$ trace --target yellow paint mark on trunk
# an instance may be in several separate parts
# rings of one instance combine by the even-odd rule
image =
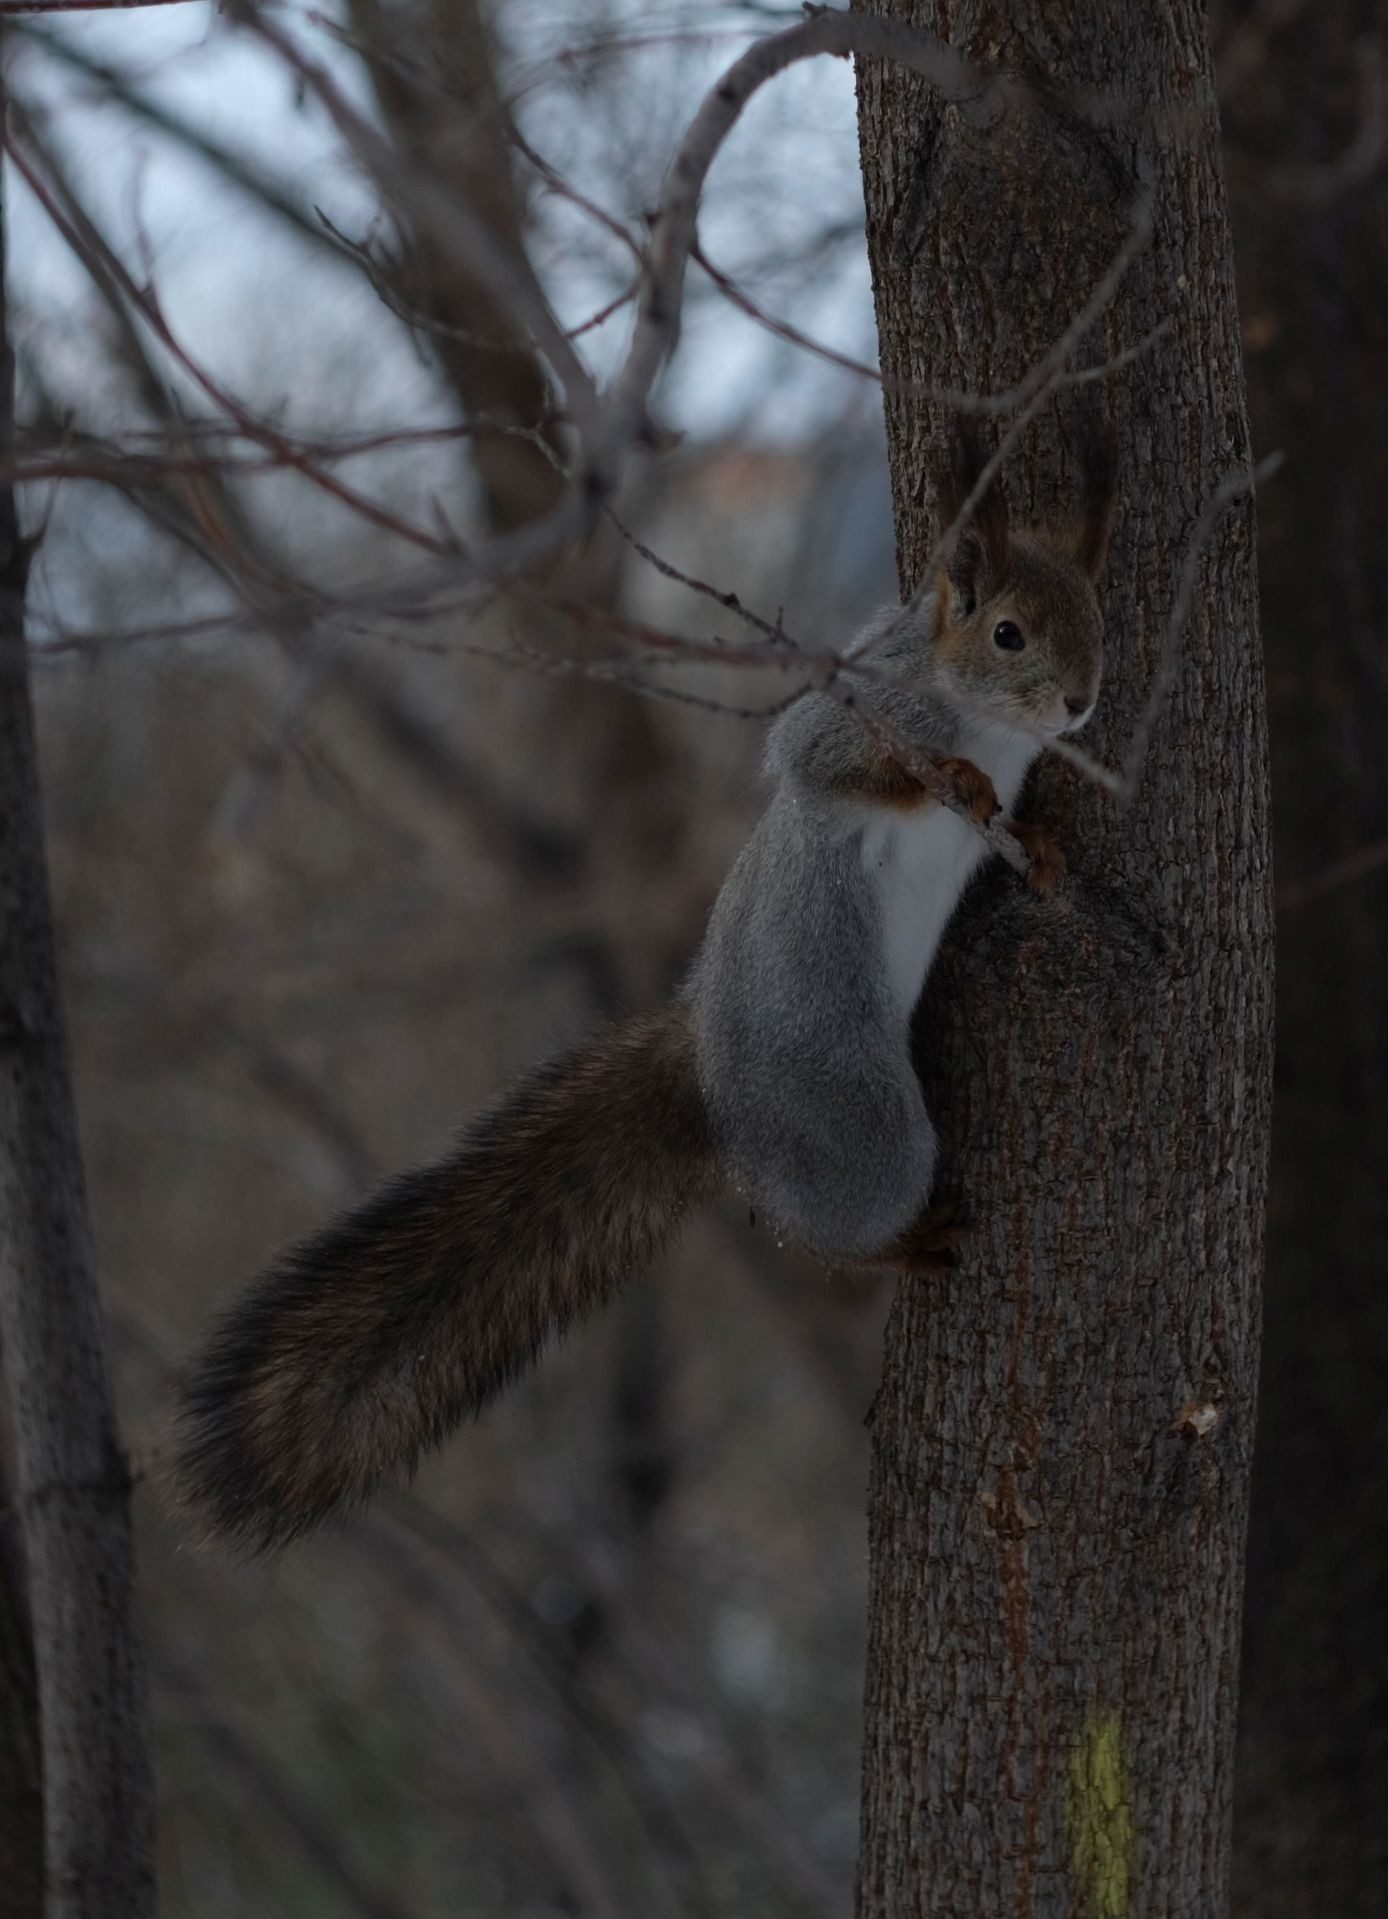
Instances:
[[[1135,1839],[1130,1776],[1118,1713],[1102,1709],[1089,1716],[1069,1761],[1068,1816],[1072,1871],[1082,1888],[1088,1909],[1098,1919],[1127,1919],[1131,1906],[1135,1876]]]

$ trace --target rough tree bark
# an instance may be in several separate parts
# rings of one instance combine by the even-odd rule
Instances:
[[[42,1919],[43,1879],[43,1820],[37,1690],[33,1654],[32,1631],[19,1556],[15,1550],[7,1482],[0,1476],[0,1647],[0,1884],[5,1890],[5,1919]]]
[[[1388,1883],[1388,1558],[1382,1516],[1388,1509],[1388,1401],[1383,1390],[1388,1268],[1388,917],[1388,788],[1382,769],[1388,726],[1388,545],[1382,533],[1388,486],[1388,398],[1383,345],[1388,293],[1388,170],[1383,159],[1383,97],[1366,86],[1368,36],[1377,32],[1381,77],[1388,54],[1388,12],[1380,0],[1316,0],[1253,42],[1231,38],[1225,63],[1231,204],[1248,350],[1250,407],[1260,443],[1288,449],[1287,471],[1269,491],[1260,543],[1279,865],[1278,1062],[1267,1280],[1268,1306],[1251,1533],[1235,1839],[1235,1910],[1251,1919],[1367,1919],[1382,1912]],[[1357,867],[1352,856],[1375,847],[1381,864]]]
[[[115,1425],[56,970],[23,623],[27,551],[19,535],[11,487],[0,484],[0,1341],[17,1442],[17,1500],[22,1516],[38,1674],[45,1824],[45,1911],[49,1919],[143,1919],[155,1909],[152,1849],[153,1789],[147,1750],[144,1673],[135,1628],[129,1473]],[[13,440],[13,369],[0,290],[0,444],[7,456]],[[3,285],[3,229],[0,209],[0,289]]]
[[[870,1618],[860,1915],[1212,1917],[1225,1909],[1243,1551],[1253,1419],[1270,1086],[1272,952],[1266,751],[1250,502],[1222,516],[1202,560],[1178,664],[1135,803],[1124,813],[1069,769],[1044,765],[1023,810],[1048,819],[1072,857],[1072,891],[1056,905],[1034,903],[1000,870],[972,897],[929,986],[920,1022],[922,1072],[944,1136],[940,1191],[963,1198],[975,1220],[960,1269],[946,1282],[903,1286],[894,1306],[873,1430]],[[882,66],[859,69],[861,137],[903,586],[914,585],[929,548],[927,464],[946,417],[924,388],[1006,389],[1043,355],[1119,250],[1142,175],[1154,191],[1152,238],[1085,346],[1089,362],[1105,360],[1167,319],[1170,331],[1096,389],[1119,437],[1124,498],[1105,596],[1109,648],[1105,689],[1087,744],[1112,761],[1127,742],[1149,689],[1182,558],[1204,503],[1249,451],[1204,7],[1195,0],[1016,0],[895,0],[880,9],[939,32],[972,57],[1041,73],[1075,90],[1066,109],[988,99],[939,114],[920,83]],[[1012,467],[1014,502],[1055,504],[1076,484],[1062,404]]]

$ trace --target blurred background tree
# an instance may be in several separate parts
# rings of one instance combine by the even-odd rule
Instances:
[[[4,204],[0,192],[0,1356],[10,1443],[0,1486],[15,1491],[2,1510],[8,1534],[0,1548],[0,1848],[7,1897],[21,1919],[42,1910],[52,1919],[145,1919],[154,1910],[154,1784],[149,1746],[147,1683],[137,1615],[130,1467],[117,1422],[59,981],[26,631],[26,587],[33,542],[21,532],[15,497],[15,387],[7,313]],[[8,141],[8,102],[0,79],[0,131]]]
[[[1221,9],[1223,104],[1252,420],[1257,445],[1286,447],[1288,466],[1260,504],[1262,601],[1273,755],[1274,834],[1279,878],[1277,1076],[1267,1264],[1264,1364],[1248,1578],[1236,1844],[1236,1912],[1260,1919],[1377,1913],[1388,1881],[1388,1652],[1388,1543],[1375,1515],[1388,1508],[1388,1410],[1382,1389],[1388,1310],[1388,788],[1381,745],[1388,725],[1388,546],[1381,524],[1388,490],[1388,16],[1378,0],[1327,0],[1317,5]]]

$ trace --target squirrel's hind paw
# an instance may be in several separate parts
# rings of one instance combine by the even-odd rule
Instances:
[[[1060,847],[1045,828],[1032,823],[1009,821],[1006,828],[1027,853],[1030,863],[1027,881],[1032,890],[1042,894],[1049,894],[1055,890],[1066,870],[1066,858]]]
[[[946,1201],[925,1208],[915,1221],[886,1248],[880,1258],[880,1263],[906,1272],[933,1273],[948,1271],[958,1265],[957,1248],[968,1231],[968,1219],[958,1203]]]

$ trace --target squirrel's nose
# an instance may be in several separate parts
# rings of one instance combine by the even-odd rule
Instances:
[[[1073,717],[1085,712],[1091,704],[1088,695],[1071,695],[1066,697],[1065,704],[1068,713]]]

